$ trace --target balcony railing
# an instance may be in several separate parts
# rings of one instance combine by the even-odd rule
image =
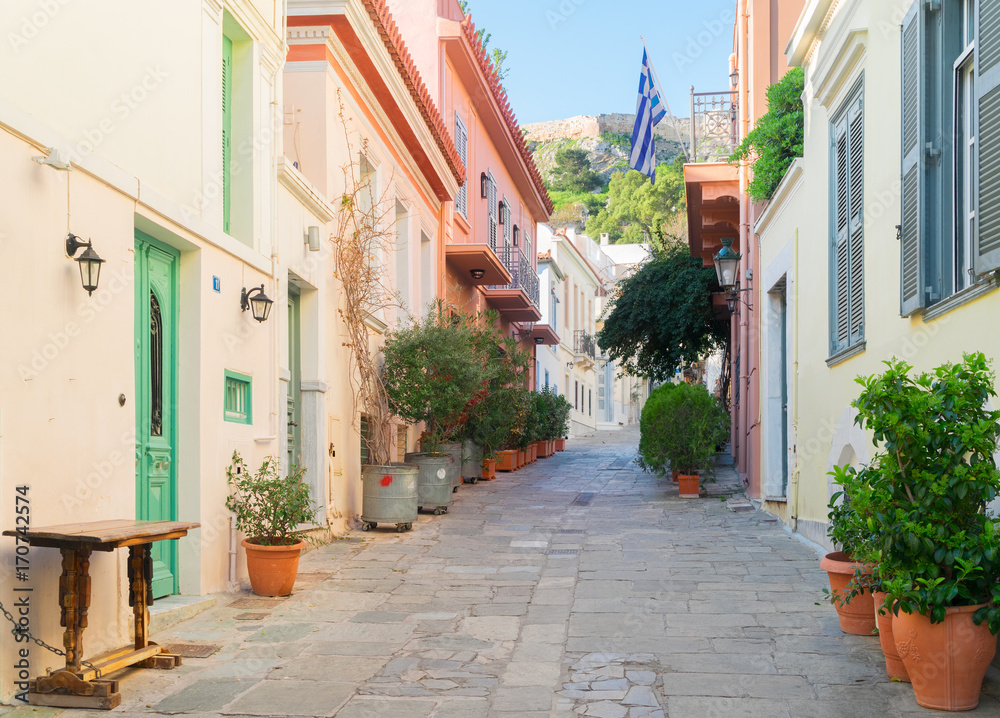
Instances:
[[[539,308],[539,282],[537,274],[528,256],[523,252],[519,246],[503,244],[499,244],[495,249],[495,253],[512,276],[512,282],[508,285],[491,285],[486,288],[495,290],[510,289],[520,289],[525,293],[534,307]]]
[[[577,355],[584,355],[593,360],[596,356],[596,342],[594,336],[583,330],[575,330],[574,335],[574,350]]]
[[[738,143],[738,104],[735,92],[731,91],[700,93],[695,93],[692,85],[691,90],[691,104],[690,143],[692,155],[691,162],[716,162],[723,161],[733,153]]]

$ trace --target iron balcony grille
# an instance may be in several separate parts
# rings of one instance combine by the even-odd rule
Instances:
[[[583,330],[575,330],[574,335],[574,350],[577,355],[584,355],[593,360],[596,356],[596,342],[594,336]]]
[[[691,163],[725,161],[735,150],[738,144],[738,103],[734,91],[695,93],[692,85],[691,90],[691,118],[690,131]]]
[[[517,245],[503,244],[494,249],[497,256],[512,276],[512,282],[508,285],[489,285],[487,289],[519,289],[525,292],[534,307],[539,308],[539,282],[537,274],[528,256]]]

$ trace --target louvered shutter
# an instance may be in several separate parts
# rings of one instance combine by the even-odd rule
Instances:
[[[467,147],[468,139],[467,132],[457,112],[455,115],[455,141],[459,156],[465,168],[465,183],[460,187],[455,199],[455,208],[462,217],[467,219],[467,193],[468,179],[467,156]]]
[[[232,126],[231,115],[232,93],[232,42],[230,38],[223,36],[222,78],[222,170],[223,228],[226,233],[230,233],[231,187],[231,158]]]
[[[497,188],[496,183],[491,174],[488,178],[488,189],[487,193],[489,232],[489,244],[492,250],[496,253],[497,245]]]
[[[858,343],[864,339],[864,186],[864,124],[863,99],[859,98],[848,111],[847,122],[847,134],[849,149],[849,216],[848,220],[849,232],[849,294],[850,316],[849,322],[850,344]]]
[[[976,53],[976,135],[977,159],[976,163],[977,229],[977,249],[975,259],[975,271],[982,274],[1000,268],[1000,3],[995,0],[979,0],[977,4]]]
[[[849,246],[849,154],[846,116],[834,126],[834,181],[833,194],[834,214],[833,261],[834,269],[832,293],[832,309],[831,324],[832,332],[831,353],[834,354],[848,347],[850,336]]]
[[[902,206],[900,251],[901,257],[901,316],[907,316],[926,306],[922,272],[922,208],[925,158],[923,138],[924,130],[921,118],[924,69],[926,60],[921,50],[925,21],[924,3],[919,0],[912,5],[904,20],[902,27],[902,74],[901,78],[902,106],[901,110],[902,122]]]

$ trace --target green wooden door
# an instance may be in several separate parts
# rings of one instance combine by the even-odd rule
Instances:
[[[287,456],[286,471],[291,471],[292,466],[302,465],[301,454],[301,351],[300,328],[300,294],[290,285],[288,299],[289,372],[287,407]]]
[[[138,520],[177,520],[176,463],[176,378],[177,254],[137,232],[135,243],[135,338],[136,416],[136,515]],[[153,596],[157,598],[177,592],[177,541],[162,541],[153,543]]]

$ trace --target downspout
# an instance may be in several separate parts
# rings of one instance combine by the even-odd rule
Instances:
[[[797,531],[800,468],[798,460],[797,447],[797,442],[799,422],[798,411],[798,391],[799,373],[798,369],[799,335],[798,261],[799,257],[799,230],[796,228],[793,240],[793,265],[792,282],[794,287],[793,298],[793,328],[792,349],[793,353],[792,370],[792,426],[794,430],[792,441],[795,448],[793,452],[794,464],[792,471],[790,492],[791,506],[790,526],[792,531]]]
[[[751,401],[748,383],[750,358],[749,335],[749,307],[745,312],[741,311],[738,328],[740,361],[739,365],[740,373],[738,377],[741,402],[739,409],[740,453],[737,470],[742,468],[748,487],[750,478],[749,451],[750,447],[749,408]],[[747,40],[748,18],[746,0],[740,0],[741,11],[737,19],[740,23],[739,35],[741,72],[740,77],[740,110],[742,118],[742,129],[740,140],[746,137],[750,129],[748,93],[748,71]],[[745,279],[750,262],[750,248],[748,239],[749,211],[749,198],[747,194],[749,165],[745,158],[740,165],[740,246],[742,250],[741,275]]]

